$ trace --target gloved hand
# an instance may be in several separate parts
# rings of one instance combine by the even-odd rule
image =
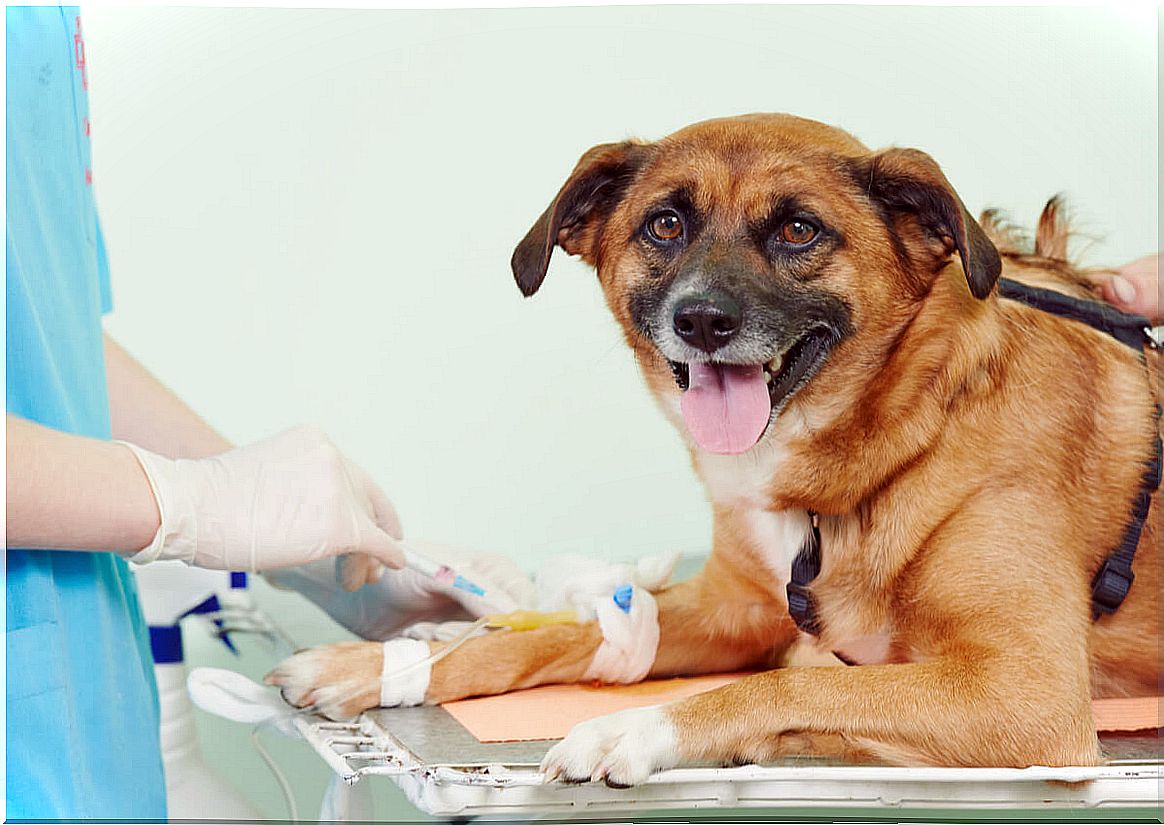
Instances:
[[[534,600],[534,585],[528,575],[510,559],[500,555],[476,554],[435,543],[411,540],[407,543],[415,551],[450,567],[485,590],[487,596],[481,597],[438,582],[409,568],[386,572],[378,581],[355,592],[344,592],[337,583],[337,562],[322,561],[298,567],[267,571],[263,577],[274,586],[299,591],[347,629],[368,640],[386,640],[398,634],[404,628],[422,623],[440,623],[476,618],[488,614],[532,607]]]
[[[402,530],[392,503],[361,469],[349,461],[317,427],[299,427],[258,442],[206,459],[168,459],[131,444],[124,444],[135,453],[149,480],[161,518],[161,525],[152,543],[130,558],[138,564],[163,559],[179,559],[194,566],[233,571],[256,571],[299,565],[348,553],[368,555],[377,563],[346,564],[347,586],[357,587],[378,577],[381,563],[397,569],[405,564],[398,543]]]

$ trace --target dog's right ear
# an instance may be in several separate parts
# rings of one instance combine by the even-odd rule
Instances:
[[[510,262],[517,285],[525,296],[531,296],[539,289],[545,277],[553,249],[558,244],[568,253],[580,255],[587,263],[594,265],[602,226],[623,195],[635,174],[645,161],[647,152],[645,144],[626,141],[595,146],[584,154],[548,209],[544,212],[517,246]]]

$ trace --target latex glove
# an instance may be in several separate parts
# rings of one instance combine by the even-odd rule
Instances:
[[[148,476],[162,521],[153,542],[130,558],[136,563],[175,558],[199,567],[238,571],[255,571],[294,566],[347,553],[366,554],[377,563],[350,566],[361,571],[365,581],[379,576],[379,562],[396,569],[404,565],[398,542],[402,530],[392,503],[361,469],[349,461],[317,427],[300,427],[211,458],[172,460],[127,443]],[[355,587],[365,582],[352,580],[347,583]]]
[[[383,641],[397,635],[403,628],[423,623],[425,627],[442,626],[449,622],[470,619],[493,613],[533,607],[534,585],[528,575],[510,559],[501,555],[480,554],[435,543],[411,540],[407,543],[414,550],[452,568],[485,590],[486,596],[482,597],[442,584],[409,568],[386,572],[376,583],[370,584],[353,593],[346,592],[337,585],[336,563],[324,561],[304,566],[266,572],[264,576],[273,586],[299,591],[347,629],[366,639]]]

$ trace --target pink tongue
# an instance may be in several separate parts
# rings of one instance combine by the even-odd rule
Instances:
[[[681,397],[681,408],[689,433],[701,448],[713,453],[730,454],[742,453],[754,446],[762,434],[769,420],[771,409],[768,387],[763,378],[763,366],[738,366],[691,363],[689,367],[689,387]]]

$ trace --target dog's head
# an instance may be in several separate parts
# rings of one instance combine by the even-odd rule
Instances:
[[[596,146],[584,155],[558,195],[515,250],[512,265],[517,284],[527,297],[540,289],[555,245],[595,266],[606,297],[656,394],[676,394],[689,435],[703,450],[736,454],[751,449],[789,404],[828,394],[828,387],[857,385],[934,288],[942,269],[960,264],[959,288],[969,304],[990,294],[1001,268],[999,254],[969,214],[935,162],[921,151],[897,148],[873,153],[844,131],[787,115],[754,115],[694,124],[656,143],[626,142]]]

